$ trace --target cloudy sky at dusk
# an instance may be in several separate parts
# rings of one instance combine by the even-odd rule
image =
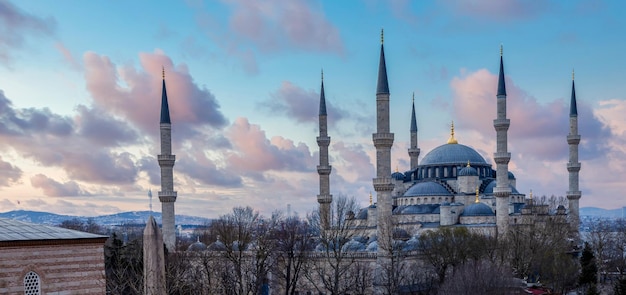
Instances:
[[[391,96],[391,128],[396,137],[392,151],[392,167],[407,171],[411,97],[414,92],[422,158],[431,149],[447,142],[452,119],[459,143],[474,147],[490,163],[495,149],[495,98],[500,45],[504,45],[504,61],[508,99],[510,170],[516,175],[518,191],[528,194],[564,196],[567,190],[568,116],[572,72],[575,68],[581,142],[580,146],[582,205],[612,208],[626,206],[626,115],[626,38],[625,2],[619,1],[578,0],[574,1],[475,0],[411,1],[226,0],[202,1],[0,1],[0,212],[21,209],[80,215],[94,215],[148,209],[148,190],[153,189],[155,210],[160,210],[156,193],[161,185],[157,160],[162,66],[165,71],[173,128],[173,152],[178,157],[174,169],[178,214],[216,217],[239,205],[250,205],[265,214],[290,206],[302,215],[315,208],[318,183],[317,111],[322,68],[329,116],[332,194],[353,196],[366,206],[375,173],[375,152],[370,135],[375,131],[375,94],[381,31],[384,27],[385,51]]]

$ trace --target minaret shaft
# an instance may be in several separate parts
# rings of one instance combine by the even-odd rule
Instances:
[[[504,238],[508,231],[509,219],[509,207],[511,190],[508,178],[508,166],[511,156],[508,150],[508,131],[510,124],[510,120],[506,118],[506,90],[504,77],[503,60],[501,55],[500,64],[500,68],[498,84],[497,101],[497,117],[494,121],[494,128],[496,132],[496,152],[494,155],[494,160],[496,164],[496,186],[494,189],[494,194],[496,198],[496,218],[497,234],[498,238]]]
[[[162,205],[162,225],[163,241],[169,251],[174,253],[176,244],[175,219],[175,202],[177,197],[177,193],[174,189],[173,172],[173,168],[175,161],[175,155],[171,154],[172,149],[171,132],[171,124],[165,84],[163,79],[160,131],[160,136],[161,154],[157,156],[159,165],[161,169],[161,191],[158,192],[159,199]]]
[[[331,224],[330,215],[330,206],[332,202],[332,196],[330,193],[330,175],[332,168],[329,164],[329,154],[328,149],[331,139],[327,133],[327,115],[323,79],[323,75],[322,77],[320,97],[319,122],[319,136],[317,137],[317,141],[319,149],[319,159],[320,161],[317,169],[319,176],[320,188],[319,186],[320,192],[317,198],[320,208],[320,225],[322,229],[329,229]]]
[[[579,228],[580,219],[579,214],[579,199],[581,198],[582,194],[579,188],[579,172],[581,168],[581,164],[579,161],[579,145],[581,137],[578,133],[578,127],[577,106],[574,81],[572,79],[572,90],[570,106],[570,120],[569,118],[570,131],[567,137],[567,141],[569,148],[569,160],[567,164],[567,168],[569,175],[569,186],[567,194],[569,209],[569,213],[570,231],[577,235]]]

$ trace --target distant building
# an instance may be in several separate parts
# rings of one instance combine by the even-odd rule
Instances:
[[[0,218],[0,294],[23,294],[27,295],[44,294],[106,294],[106,284],[104,258],[104,243],[108,237],[72,230],[8,219]]]

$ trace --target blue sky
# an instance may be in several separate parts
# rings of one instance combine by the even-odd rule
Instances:
[[[391,128],[396,138],[392,152],[392,166],[406,171],[411,97],[415,93],[421,157],[435,147],[446,143],[452,119],[459,142],[473,147],[490,162],[495,148],[495,90],[500,44],[503,48],[511,124],[509,133],[510,169],[516,175],[519,192],[563,196],[567,190],[567,128],[572,69],[575,69],[581,136],[581,205],[614,208],[626,205],[621,175],[626,174],[624,70],[626,66],[624,4],[620,1],[380,1],[246,0],[153,2],[74,1],[0,1],[0,211],[27,209],[86,215],[148,209],[147,190],[159,191],[158,167],[156,161],[162,66],[165,70],[172,113],[178,213],[214,217],[245,203],[267,214],[288,204],[301,215],[315,208],[318,191],[317,117],[320,77],[322,68],[330,117],[331,194],[354,196],[365,205],[372,187],[375,151],[370,138],[375,126],[375,92],[381,28],[384,28],[385,50],[391,94]]]

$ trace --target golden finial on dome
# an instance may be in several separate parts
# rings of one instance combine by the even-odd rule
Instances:
[[[162,67],[162,75],[163,81],[165,78],[165,73],[163,65]]]
[[[381,28],[381,44],[385,43],[384,42],[384,30],[385,29]]]
[[[396,166],[395,172],[399,172],[398,166]]]
[[[450,138],[449,138],[447,143],[450,144],[458,144],[458,141],[455,139],[454,134],[455,136],[454,127],[454,123],[452,120],[451,129],[451,134]]]
[[[477,185],[475,192],[476,190],[475,203],[479,203],[479,188]]]
[[[371,190],[369,194],[369,200],[371,206],[373,203],[373,198],[371,192]]]
[[[467,166],[465,167],[471,167],[470,164],[470,160],[467,161]]]

